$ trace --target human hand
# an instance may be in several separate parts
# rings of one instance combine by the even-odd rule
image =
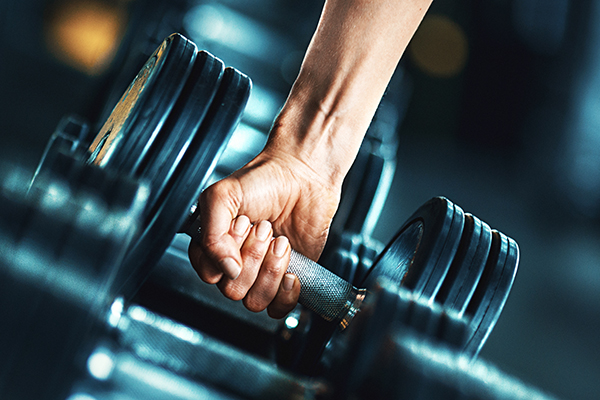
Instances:
[[[319,23],[303,61],[299,74],[270,134],[267,146],[255,159],[238,171],[204,191],[199,201],[202,235],[201,242],[190,244],[189,254],[192,264],[203,281],[217,285],[227,298],[242,301],[252,311],[267,309],[272,317],[282,317],[294,307],[299,295],[300,285],[299,280],[286,272],[290,255],[290,242],[295,250],[316,261],[324,247],[330,224],[339,202],[342,182],[358,152],[363,138],[398,61],[432,0],[385,0],[376,2],[364,0],[332,0],[326,2]]]
[[[266,309],[271,317],[282,318],[296,306],[300,290],[300,283],[294,275],[286,273],[290,255],[291,246],[297,251],[316,261],[320,255],[325,244],[330,224],[339,202],[340,188],[323,179],[314,169],[299,159],[267,147],[254,160],[228,177],[216,183],[204,191],[199,202],[201,221],[202,241],[190,243],[189,254],[193,266],[203,281],[217,286],[226,297],[233,300],[242,300],[248,310],[257,312]]]

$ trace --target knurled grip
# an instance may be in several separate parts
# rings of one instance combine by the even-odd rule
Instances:
[[[287,272],[297,276],[301,284],[299,303],[318,314],[327,321],[340,322],[345,327],[360,305],[364,296],[365,290],[356,288],[340,277],[296,251],[292,250]]]

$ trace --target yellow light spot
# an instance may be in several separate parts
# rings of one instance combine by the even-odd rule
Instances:
[[[462,71],[466,63],[468,56],[468,41],[466,35],[461,27],[456,23],[447,17],[439,15],[432,15],[426,17],[415,34],[409,46],[409,55],[412,61],[421,69],[426,73],[433,76],[446,78],[454,76]]]
[[[67,0],[55,3],[50,11],[46,26],[46,38],[48,47],[55,56],[67,64],[91,75],[100,74],[110,64],[117,50],[126,27],[127,17],[124,7],[99,0]]]

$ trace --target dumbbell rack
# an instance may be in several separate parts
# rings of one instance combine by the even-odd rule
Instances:
[[[134,218],[144,200],[144,188],[126,180],[100,174],[88,167],[77,173],[79,184],[76,188],[57,181],[26,196],[13,182],[23,182],[14,176],[4,179],[0,212],[2,256],[2,320],[12,322],[1,336],[3,353],[0,388],[5,399],[49,398],[88,399],[174,399],[350,398],[357,397],[382,398],[453,398],[475,399],[514,398],[543,399],[547,397],[479,361],[475,361],[458,350],[466,328],[463,320],[445,312],[442,307],[421,302],[409,291],[382,280],[352,327],[332,340],[326,357],[329,367],[316,376],[297,374],[277,365],[267,358],[229,344],[142,306],[126,302],[114,292],[114,274],[110,272],[124,255],[109,249],[119,247],[119,242],[130,240],[137,227]],[[100,188],[122,188],[111,198],[102,197]],[[95,194],[87,185],[91,177],[97,185]],[[101,211],[104,218],[97,224]]]
[[[331,267],[355,282],[367,282],[372,291],[351,326],[344,332],[300,306],[280,323],[250,314],[213,295],[191,272],[181,235],[175,238],[150,274],[134,297],[125,284],[132,275],[139,277],[139,244],[148,230],[148,203],[154,204],[156,192],[127,172],[78,162],[82,155],[78,140],[86,141],[85,128],[73,120],[66,120],[55,133],[42,169],[28,192],[22,190],[28,180],[11,172],[4,174],[0,212],[1,281],[0,308],[2,321],[10,321],[0,337],[0,345],[5,353],[0,364],[0,391],[3,399],[54,398],[82,399],[317,398],[448,398],[482,399],[497,398],[546,398],[541,394],[495,371],[494,383],[486,383],[488,366],[473,359],[493,327],[512,284],[518,253],[509,238],[487,227],[445,199],[435,199],[411,218],[384,251],[379,244],[370,245],[367,233],[373,224],[348,220],[338,222],[340,239],[330,252]],[[408,256],[401,263],[419,259],[420,267],[403,271],[401,279],[385,273],[373,273],[371,266],[392,265],[401,252],[397,247],[408,246]],[[461,295],[463,265],[479,265],[477,278],[469,282],[468,295]],[[494,249],[490,261],[482,260],[478,248]],[[149,259],[143,259],[141,269],[149,271]],[[428,222],[441,220],[443,229]],[[504,290],[495,289],[504,281]],[[215,165],[210,156],[205,163]]]

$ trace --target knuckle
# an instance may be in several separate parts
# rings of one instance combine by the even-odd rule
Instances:
[[[199,275],[201,280],[204,282],[208,284],[217,284],[221,279],[222,275],[221,273],[217,274],[204,272],[201,272],[197,274]]]
[[[258,246],[250,246],[245,253],[245,259],[253,262],[258,263],[262,262],[262,261],[264,257],[264,251]]]
[[[223,254],[222,247],[222,243],[219,237],[215,235],[209,235],[207,234],[203,240],[201,244],[203,251],[209,258],[214,259],[218,259],[222,252]]]
[[[247,290],[242,287],[238,285],[230,284],[223,285],[219,285],[219,288],[224,296],[229,299],[235,301],[239,301],[245,298],[246,294],[247,294]]]
[[[278,262],[267,262],[263,263],[263,268],[262,268],[265,274],[272,277],[277,277],[282,274],[284,268],[283,264],[282,264]]]
[[[240,204],[238,196],[236,195],[237,191],[232,182],[227,178],[215,183],[203,191],[200,197],[200,203],[201,207],[209,207],[214,204],[220,204],[226,207],[226,208],[235,209],[239,208]]]
[[[189,252],[190,256],[190,261],[199,278],[204,282],[208,284],[214,284],[218,283],[221,279],[223,274],[210,263],[206,258],[205,253],[197,250],[191,247]]]
[[[257,313],[262,311],[266,308],[268,304],[264,304],[264,302],[260,301],[253,296],[246,296],[243,301],[244,306],[250,311],[255,312]]]

